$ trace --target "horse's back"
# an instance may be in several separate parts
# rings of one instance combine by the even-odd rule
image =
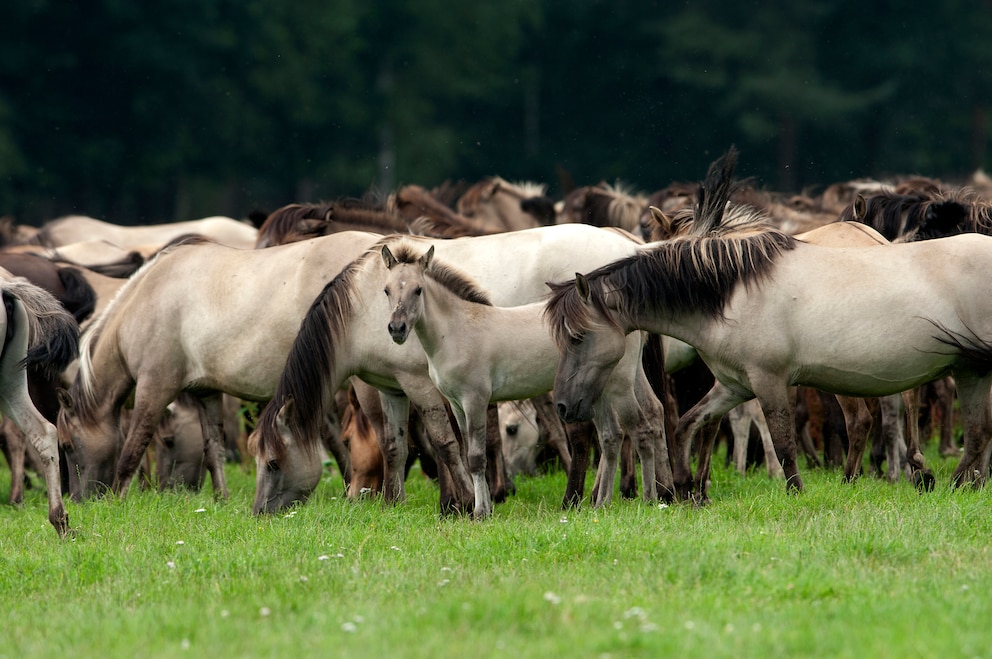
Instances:
[[[891,244],[880,232],[865,224],[847,221],[839,221],[826,224],[811,230],[795,235],[797,239],[812,244],[827,247],[867,247]]]
[[[247,397],[269,394],[305,313],[319,292],[340,270],[378,240],[381,236],[359,232],[343,232],[311,240],[262,250],[242,250],[213,243],[179,246],[158,256],[129,281],[105,313],[107,331],[115,333],[123,356],[133,370],[156,370],[164,360],[180,361],[185,377],[207,383],[224,380],[239,383],[243,390],[226,392]]]

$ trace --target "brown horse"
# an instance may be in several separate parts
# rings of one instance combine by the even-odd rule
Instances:
[[[493,175],[469,187],[459,198],[456,204],[456,211],[465,217],[480,220],[488,226],[508,231],[518,230],[555,223],[556,215],[553,201],[546,195],[546,185],[530,182],[512,183]]]

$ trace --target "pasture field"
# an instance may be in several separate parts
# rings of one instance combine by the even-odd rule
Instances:
[[[133,490],[129,497],[67,506],[76,537],[60,542],[48,522],[41,490],[28,490],[25,508],[0,507],[0,599],[5,603],[1,657],[129,657],[382,656],[419,657],[548,656],[607,657],[654,656],[705,657],[829,656],[834,657],[974,657],[992,654],[989,614],[992,606],[992,492],[948,488],[954,462],[928,453],[939,479],[935,491],[921,496],[906,482],[894,486],[868,477],[844,486],[839,471],[803,470],[807,490],[800,496],[785,495],[783,484],[756,472],[743,479],[715,459],[712,504],[702,509],[617,500],[606,510],[559,511],[564,474],[519,481],[517,493],[486,522],[436,516],[437,489],[415,468],[408,481],[409,501],[397,506],[343,500],[341,478],[329,474],[308,504],[281,516],[252,518],[253,476],[236,466],[229,466],[230,501],[215,503],[210,492],[162,494]],[[3,470],[0,489],[5,498],[10,476]]]

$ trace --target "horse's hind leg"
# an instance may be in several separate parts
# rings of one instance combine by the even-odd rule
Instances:
[[[699,489],[697,493],[692,473],[691,462],[691,449],[694,440],[703,433],[709,437],[708,443],[712,444],[719,422],[728,411],[747,399],[717,381],[706,395],[680,418],[675,433],[675,447],[672,464],[674,486],[677,498],[688,500],[702,497],[705,489],[705,480],[708,476],[708,461],[700,460],[699,473]]]
[[[211,476],[215,497],[221,499],[227,499],[229,495],[224,468],[225,459],[223,418],[224,414],[222,396],[219,392],[199,399],[197,407],[200,419],[204,443],[204,465]]]
[[[654,469],[655,491],[652,500],[659,497],[670,502],[674,497],[674,489],[669,447],[669,436],[664,406],[650,385],[647,376],[642,371],[635,384],[634,391],[639,407],[639,422],[644,424],[646,434],[638,435],[651,444],[651,451],[654,461]],[[642,468],[642,479],[645,473]]]
[[[956,382],[964,432],[962,457],[951,478],[952,486],[957,487],[966,483],[974,483],[976,487],[984,483],[987,477],[987,452],[992,432],[992,414],[989,409],[991,376],[980,377],[974,373],[954,373]]]
[[[11,486],[9,500],[10,505],[19,505],[23,503],[24,493],[26,450],[26,438],[14,425],[9,419],[4,419],[0,428],[3,435],[3,451],[11,473]]]
[[[920,406],[920,389],[918,387],[902,393],[902,400],[905,408],[908,439],[905,455],[906,461],[904,467],[919,489],[931,492],[935,484],[935,478],[932,471],[926,465],[922,450],[919,424]]]
[[[0,394],[0,413],[12,420],[34,446],[39,455],[47,491],[49,511],[49,520],[61,538],[69,532],[69,524],[62,500],[57,432],[54,426],[46,420],[36,409],[28,396],[25,379],[21,386],[7,386]],[[20,373],[20,378],[25,378],[23,369]]]
[[[871,417],[864,399],[855,397],[837,396],[837,400],[843,412],[847,429],[849,444],[848,454],[844,470],[844,481],[851,482],[860,476],[862,469],[862,462],[867,442],[867,438],[871,425]]]
[[[621,443],[620,452],[620,494],[623,499],[632,499],[637,497],[636,461],[634,443],[629,435],[625,435]]]

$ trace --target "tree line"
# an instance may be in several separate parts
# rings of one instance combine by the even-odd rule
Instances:
[[[26,0],[7,7],[0,36],[0,213],[35,225],[60,214],[81,213],[123,223],[158,222],[217,214],[239,216],[289,203],[386,192],[406,182],[429,186],[492,175],[544,182],[558,196],[570,185],[620,181],[646,193],[675,181],[698,180],[709,162],[733,143],[742,151],[740,173],[752,176],[764,187],[793,192],[853,178],[908,174],[960,179],[986,164],[992,72],[992,1],[952,0],[909,12],[896,3],[702,1],[674,3],[621,0],[507,0],[497,3],[452,3],[439,0],[174,0],[163,3]]]

